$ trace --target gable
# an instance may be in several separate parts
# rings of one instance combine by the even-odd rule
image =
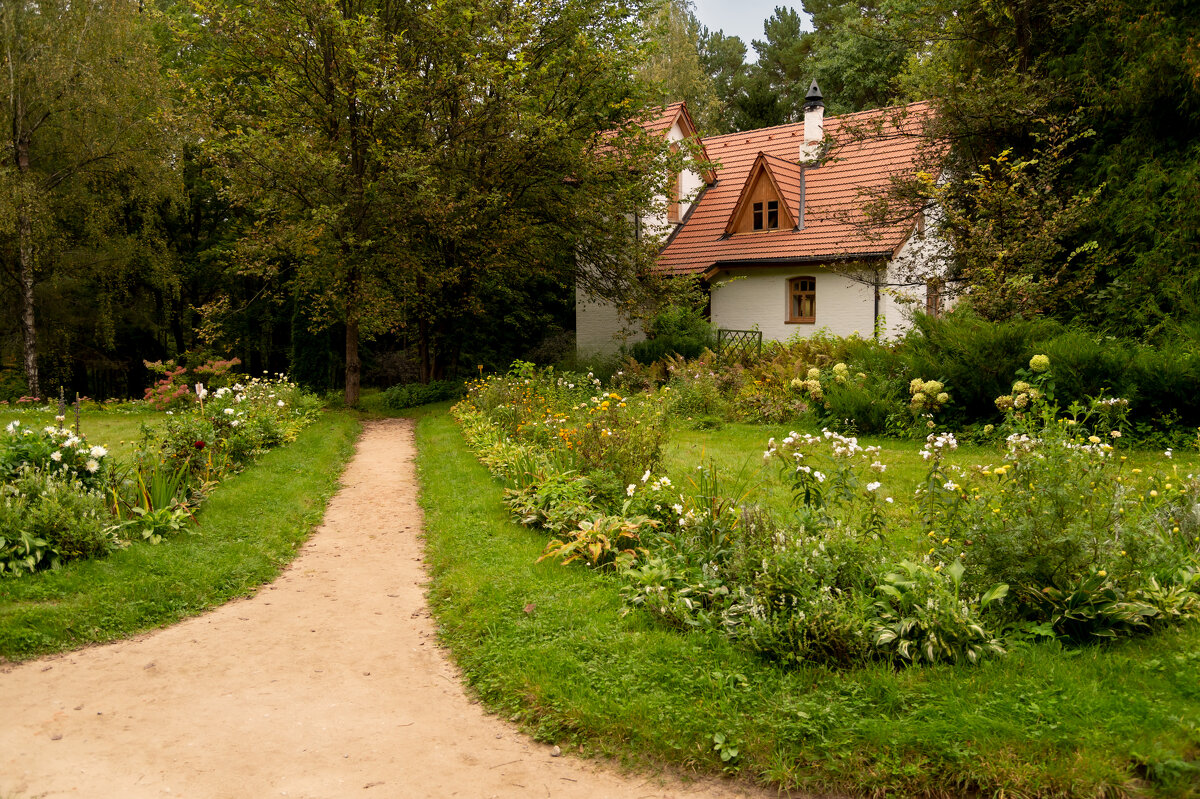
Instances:
[[[726,235],[774,230],[795,230],[803,223],[803,172],[799,166],[759,152],[744,182],[741,193],[725,228]],[[772,209],[776,218],[770,219]]]

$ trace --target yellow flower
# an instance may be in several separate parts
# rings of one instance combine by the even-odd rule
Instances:
[[[1029,363],[1029,368],[1036,373],[1043,373],[1049,370],[1050,366],[1050,360],[1046,354],[1036,354],[1031,359]]]
[[[1148,494],[1152,497],[1157,497],[1159,493],[1155,490],[1151,490]]]
[[[1107,576],[1107,572],[1104,570],[1099,570],[1096,575],[1102,578],[1103,578]]]

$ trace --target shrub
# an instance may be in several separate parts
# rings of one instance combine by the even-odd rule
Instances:
[[[390,387],[383,392],[383,402],[386,407],[393,410],[400,410],[432,403],[460,399],[466,392],[466,386],[462,381],[450,380],[442,380],[423,384],[418,383],[402,384]]]
[[[911,376],[937,376],[954,389],[955,403],[966,418],[994,420],[997,416],[993,403],[994,398],[1005,393],[1015,371],[1025,366],[1038,348],[1036,344],[1061,333],[1064,329],[1058,323],[1045,320],[1018,320],[996,323],[984,320],[964,306],[940,317],[916,316],[912,330],[898,348]]]
[[[51,427],[35,430],[14,420],[6,428],[0,440],[0,480],[10,481],[25,468],[31,468],[79,481],[84,488],[93,489],[104,485],[108,475],[110,462],[107,449],[102,446],[89,446],[84,437],[75,435],[63,428]]]
[[[970,661],[974,663],[989,655],[1003,655],[1005,651],[998,637],[987,631],[978,617],[981,610],[991,603],[1003,599],[1008,590],[1008,585],[998,584],[980,598],[966,598],[961,595],[964,568],[958,560],[945,569],[904,561],[894,570],[883,576],[875,588],[880,599],[874,603],[873,644],[880,652],[906,663],[926,663]]]
[[[108,552],[115,544],[110,515],[102,492],[87,487],[79,480],[64,472],[53,473],[25,466],[13,479],[2,486],[3,498],[0,502],[0,572],[30,572],[44,568],[52,568],[70,560],[92,557]]]
[[[697,358],[706,350],[713,350],[716,345],[716,338],[711,325],[696,309],[674,306],[660,311],[647,326],[647,339],[633,345],[630,351],[633,357],[642,364],[649,364],[672,355],[687,358]]]

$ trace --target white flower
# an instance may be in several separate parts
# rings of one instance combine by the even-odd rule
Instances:
[[[230,423],[231,427],[235,427],[239,425],[241,421],[237,420],[235,420]]]
[[[1171,449],[1167,449],[1164,453],[1165,457],[1169,459],[1173,457],[1173,450]]]
[[[94,459],[89,459],[85,465],[86,470],[90,473],[95,473],[99,467],[99,463]]]
[[[282,400],[280,400],[275,404],[279,407],[284,407],[286,403]]]
[[[636,488],[636,484],[629,484],[626,489],[626,494],[631,497],[634,495]]]
[[[20,422],[15,420],[6,425],[6,432],[11,433],[15,431],[20,425]]]
[[[822,472],[818,471],[813,471],[814,476],[818,481],[823,483],[825,480],[825,476]]]
[[[53,451],[50,456],[51,460],[57,462],[61,462],[62,458],[62,454],[58,451]]]
[[[663,487],[668,487],[672,485],[672,484],[669,478],[664,476],[659,481]]]
[[[877,490],[881,486],[881,482],[872,482],[868,483],[866,487],[868,491],[873,491]]]
[[[65,448],[73,447],[80,443],[80,439],[72,435],[64,441],[64,442],[61,446]]]
[[[889,503],[890,504],[894,502],[893,498],[889,496],[885,498],[885,502]]]
[[[644,473],[641,478],[641,483],[646,483],[649,479],[651,475],[651,472],[648,468]]]
[[[1114,438],[1118,438],[1121,437],[1121,432],[1118,430],[1113,430],[1110,432],[1110,436]]]
[[[92,447],[89,452],[92,457],[97,458],[101,458],[107,455],[109,453],[105,447],[97,445]]]
[[[203,399],[208,396],[208,392],[202,383],[198,383],[194,385],[196,394],[199,399]]]
[[[232,415],[235,413],[234,408],[231,407],[223,409],[223,413],[226,415]]]
[[[676,512],[676,514],[681,516],[683,513],[683,506],[677,502],[676,504],[672,505],[672,509]]]

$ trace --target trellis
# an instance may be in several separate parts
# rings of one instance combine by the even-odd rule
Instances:
[[[717,329],[717,351],[723,357],[730,360],[744,360],[761,354],[762,346],[762,332],[758,330],[743,330]]]

